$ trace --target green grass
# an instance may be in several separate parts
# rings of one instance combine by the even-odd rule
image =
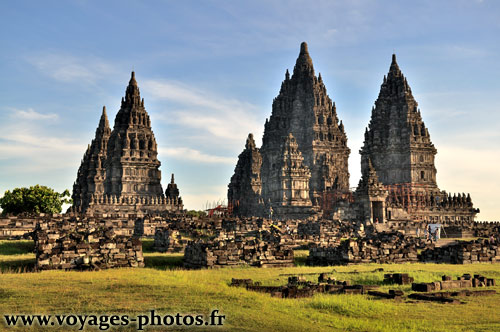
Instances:
[[[225,326],[215,329],[222,331],[448,331],[500,331],[500,295],[464,298],[461,305],[449,305],[412,301],[398,303],[384,299],[378,299],[363,295],[326,295],[320,294],[304,299],[283,299],[273,298],[268,295],[228,286],[232,278],[250,278],[265,285],[281,285],[286,283],[288,276],[300,274],[312,281],[316,281],[319,273],[325,272],[339,280],[349,280],[353,283],[360,283],[380,285],[383,292],[391,288],[410,292],[410,286],[393,286],[383,285],[383,274],[393,272],[407,272],[419,282],[437,281],[444,273],[455,277],[467,273],[478,273],[500,281],[500,264],[453,265],[439,264],[371,264],[348,266],[320,267],[307,267],[300,265],[308,251],[297,251],[297,262],[300,266],[289,268],[264,269],[245,267],[208,270],[185,270],[181,269],[182,255],[154,253],[146,240],[143,247],[147,268],[106,270],[95,272],[79,272],[47,271],[39,273],[17,273],[13,270],[0,274],[0,315],[7,313],[45,314],[49,313],[108,314],[112,313],[138,315],[153,309],[161,313],[194,313],[207,314],[213,309],[220,309],[226,316]],[[16,261],[34,260],[34,255],[29,253],[30,247],[17,241],[1,241],[0,264]],[[0,320],[0,331],[4,327],[3,316]],[[19,254],[8,254],[16,250],[20,250]],[[17,249],[9,249],[9,242]],[[136,330],[131,327],[122,331]],[[381,267],[385,270],[373,272]]]
[[[35,263],[34,244],[32,240],[11,240],[13,241],[0,240],[0,273],[25,272],[33,271]]]

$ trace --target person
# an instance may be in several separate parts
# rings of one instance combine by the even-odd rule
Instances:
[[[417,227],[416,232],[416,237],[419,238],[420,236],[420,227]]]
[[[270,206],[269,211],[269,217],[271,221],[272,219],[273,214],[273,210],[272,206]]]
[[[378,224],[379,223],[378,216],[375,220],[375,224]]]
[[[292,233],[290,231],[290,228],[288,224],[286,226],[286,233],[288,234]]]
[[[438,241],[440,239],[441,227],[442,226],[438,226],[436,230],[436,241]]]
[[[432,229],[430,223],[428,226],[428,237],[431,241],[432,243]]]
[[[494,239],[493,233],[490,237],[489,241],[490,243],[494,243],[495,241],[495,237]]]
[[[426,225],[424,228],[424,239],[427,240],[428,240],[428,230]]]

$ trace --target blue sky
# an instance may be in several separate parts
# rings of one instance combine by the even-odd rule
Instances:
[[[206,203],[225,198],[227,185],[248,133],[253,131],[259,146],[266,117],[270,116],[272,100],[277,95],[286,69],[293,69],[301,41],[306,41],[317,73],[321,72],[329,94],[336,103],[339,116],[345,124],[351,155],[350,162],[351,186],[357,185],[360,176],[359,151],[372,106],[377,97],[384,74],[388,72],[392,52],[396,53],[400,67],[408,79],[438,153],[436,161],[438,185],[449,192],[470,192],[475,203],[481,210],[478,220],[499,220],[500,165],[500,3],[491,0],[423,1],[61,1],[20,1],[1,1],[0,40],[1,44],[0,63],[0,193],[15,187],[43,184],[59,190],[71,189],[83,153],[93,137],[104,104],[112,124],[132,69],[136,75],[157,140],[164,187],[174,172],[187,209],[202,209]]]

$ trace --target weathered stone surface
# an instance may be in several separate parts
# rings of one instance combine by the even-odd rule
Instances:
[[[293,251],[288,246],[282,245],[280,237],[267,232],[260,232],[254,236],[251,233],[244,237],[217,239],[208,242],[198,241],[190,242],[185,249],[184,260],[184,266],[190,268],[211,268],[240,265],[249,265],[261,267],[288,267],[293,266]]]
[[[38,223],[34,232],[36,263],[36,270],[63,269],[70,269],[85,270],[121,267],[139,267],[144,266],[144,259],[142,253],[142,244],[139,239],[130,236],[133,224],[121,223],[112,226],[106,221],[100,221],[84,219],[73,219],[54,220]]]
[[[431,249],[427,249],[421,252],[419,259],[425,262],[430,262],[454,264],[471,264],[481,262],[489,262],[493,263],[500,262],[500,248],[496,239],[492,240],[487,240],[461,241],[444,246]]]
[[[441,223],[458,220],[473,222],[474,217],[480,210],[474,209],[470,195],[460,194],[452,195],[439,189],[436,180],[435,156],[438,151],[433,144],[407,80],[402,73],[393,55],[388,75],[384,79],[380,89],[379,95],[372,110],[371,120],[365,132],[364,145],[360,151],[362,174],[369,172],[371,162],[381,183],[386,186],[388,193],[386,200],[388,219],[427,220]],[[370,207],[365,206],[365,210]]]
[[[264,202],[261,193],[262,189],[261,174],[262,158],[253,138],[253,134],[249,134],[246,142],[245,149],[238,157],[238,162],[228,188],[228,202],[232,203],[233,214],[244,216],[262,215],[265,213],[264,208]]]
[[[73,204],[72,211],[86,214],[105,213],[120,213],[133,212],[140,215],[182,210],[182,202],[172,176],[171,188],[165,198],[161,184],[160,162],[157,158],[157,144],[152,130],[149,116],[144,106],[144,99],[141,98],[134,72],[127,87],[125,98],[122,98],[121,107],[116,116],[113,131],[110,130],[105,108],[96,132],[96,136],[87,150],[82,161],[73,189]]]
[[[298,206],[289,194],[284,201],[282,197],[288,189],[300,191],[298,195],[305,203],[306,199],[302,195],[306,191],[311,204],[315,206],[319,204],[319,198],[329,189],[341,189],[348,190],[349,186],[348,157],[351,151],[347,146],[347,139],[342,122],[338,119],[335,105],[327,94],[325,86],[320,75],[316,76],[306,43],[302,43],[300,53],[295,65],[292,77],[287,71],[278,96],[273,101],[271,118],[265,122],[263,141],[262,146],[259,151],[262,159],[262,165],[260,169],[261,193],[261,200],[265,205],[265,211],[275,207],[288,200],[290,206]],[[303,158],[303,164],[310,172],[307,188],[302,187],[305,178],[302,178],[297,186],[292,182],[290,187],[284,188],[276,188],[277,173],[282,172],[284,147],[291,133]],[[309,214],[299,208],[287,209],[280,208],[276,213],[276,217],[285,218],[291,216],[296,217],[302,213],[304,218]],[[242,206],[247,198],[244,194],[240,197],[234,195],[234,185],[233,180],[228,193],[229,202],[236,199]],[[235,170],[235,179],[242,174],[241,169],[250,169],[251,165],[239,167]],[[246,173],[247,177],[240,181],[251,182],[248,176],[257,177],[257,171]],[[253,202],[255,199],[251,191],[248,197],[249,202]],[[253,215],[258,215],[256,211],[251,211]],[[257,165],[252,160],[252,166]],[[251,162],[247,157],[247,163]]]
[[[413,237],[406,237],[400,233],[396,232],[394,233],[376,233],[366,237],[354,240],[350,239],[341,242],[340,245],[331,247],[321,247],[311,248],[307,260],[307,265],[338,265],[368,263],[393,263],[418,262],[417,250],[426,247],[425,243],[421,240]]]

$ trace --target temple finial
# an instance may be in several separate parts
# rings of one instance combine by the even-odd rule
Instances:
[[[306,53],[308,53],[308,46],[306,42],[302,42],[301,44],[301,48],[300,52],[301,54]]]
[[[135,77],[135,73],[133,70],[131,73],[131,78],[129,82],[129,85],[137,85],[137,83]]]
[[[390,67],[389,74],[391,74],[391,73],[398,76],[400,75],[400,70],[396,60],[396,55],[394,52],[392,55],[392,59]]]
[[[314,77],[314,70],[312,60],[310,56],[308,51],[308,47],[306,42],[302,42],[301,44],[300,53],[298,57],[294,68],[293,75],[299,74],[299,76],[309,76]]]
[[[97,129],[97,131],[101,131],[105,129],[109,128],[109,122],[107,116],[106,110],[106,106],[103,106],[102,113],[99,123],[99,125]]]
[[[175,183],[174,174],[173,172],[171,175],[171,183],[174,184]]]

